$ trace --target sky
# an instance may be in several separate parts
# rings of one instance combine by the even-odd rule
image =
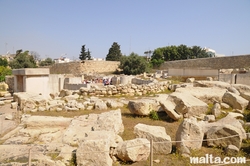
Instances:
[[[33,51],[40,55],[40,59],[49,57],[53,59],[63,56],[75,60],[79,59],[82,45],[91,52],[91,56],[95,58],[105,58],[113,42],[117,42],[120,46],[122,54],[127,55],[133,52],[143,56],[145,51],[152,50],[161,47],[184,44],[190,47],[196,45],[202,47],[207,47],[213,49],[219,54],[223,54],[227,56],[236,55],[250,54],[250,0],[139,0],[34,0],[0,0],[0,54],[11,53],[15,53],[18,49]]]

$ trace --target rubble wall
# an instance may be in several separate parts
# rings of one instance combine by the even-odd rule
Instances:
[[[186,60],[170,61],[166,62],[160,66],[159,70],[165,70],[171,68],[196,68],[215,69],[225,69],[244,68],[249,68],[250,66],[250,55],[239,55],[237,56],[232,56],[218,57],[210,58],[190,59]]]
[[[117,70],[120,63],[121,62],[113,61],[99,61],[87,60],[83,62],[79,61],[78,61],[66,63],[61,63],[55,64],[51,67],[50,68],[50,74],[70,74],[79,75],[89,73],[104,73],[113,72]]]

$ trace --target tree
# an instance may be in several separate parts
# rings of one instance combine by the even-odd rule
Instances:
[[[159,48],[155,49],[152,56],[151,57],[151,62],[150,62],[154,68],[159,67],[163,62],[164,64],[164,57],[163,52],[164,54],[164,48]]]
[[[106,60],[109,61],[120,61],[120,59],[122,56],[122,54],[120,48],[120,44],[119,46],[117,42],[113,42],[113,43],[110,49],[109,50],[108,55],[107,53]]]
[[[129,75],[133,75],[140,74],[149,70],[149,64],[146,59],[139,55],[134,53],[132,53],[128,56],[122,56],[120,59],[120,63],[119,68],[122,69],[124,74]]]
[[[82,60],[86,60],[87,56],[86,49],[85,50],[85,45],[82,45],[81,52],[80,56],[79,54],[79,59]]]
[[[0,66],[0,82],[5,81],[5,76],[7,75],[11,75],[12,74],[12,70],[9,68],[4,66]]]
[[[2,66],[7,67],[8,66],[8,62],[6,58],[0,58],[0,66]]]
[[[90,53],[89,48],[86,54],[87,56],[85,57],[89,60],[93,59],[92,58],[91,55],[91,51]]]
[[[40,66],[49,66],[55,63],[54,62],[51,58],[46,58],[46,59],[40,62],[39,65]]]
[[[155,50],[152,57],[151,63],[155,66],[160,65],[161,61],[158,61],[163,58],[161,57],[163,56],[165,61],[183,60],[187,59],[204,58],[209,57],[205,50],[198,46],[188,47],[185,45],[182,44],[178,46],[170,46],[162,47],[155,49]]]
[[[190,59],[188,58],[192,55],[191,54],[190,48],[185,45],[182,44],[178,46],[177,49],[179,56],[180,59],[178,60]]]
[[[33,68],[37,67],[36,64],[35,60],[33,56],[29,55],[29,51],[21,52],[23,51],[19,52],[21,51],[17,52],[18,54],[17,53],[13,61],[10,62],[9,65],[12,69],[27,68]]]
[[[202,47],[197,46],[193,46],[191,49],[191,53],[192,59],[197,58],[205,58],[210,56],[206,53],[205,49],[200,48]]]

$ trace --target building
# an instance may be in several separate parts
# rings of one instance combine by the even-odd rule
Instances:
[[[49,82],[49,68],[26,68],[24,69],[15,69],[11,72],[14,76],[14,92],[29,92],[33,93],[49,95],[49,90],[48,86]]]
[[[210,48],[206,48],[206,46],[204,49],[209,56],[212,57],[221,57],[226,56],[224,54],[220,54],[216,53],[216,51]]]
[[[205,47],[204,49],[209,56],[210,57],[215,57],[216,51],[212,49],[208,48]]]
[[[60,57],[62,58],[54,59],[55,63],[67,63],[73,61],[71,60],[70,59],[65,57]]]

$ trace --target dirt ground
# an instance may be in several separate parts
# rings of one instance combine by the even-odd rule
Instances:
[[[0,137],[2,136],[9,131],[15,128],[17,125],[15,118],[17,113],[16,109],[11,109],[11,105],[10,103],[6,103],[5,105],[0,106]],[[12,120],[7,120],[6,117],[7,116],[11,117],[12,115]]]

